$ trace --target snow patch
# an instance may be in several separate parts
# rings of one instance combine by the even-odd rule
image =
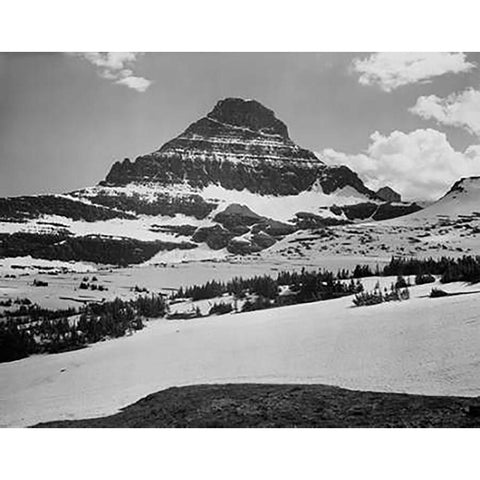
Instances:
[[[0,259],[0,271],[4,273],[9,273],[13,270],[23,269],[28,270],[52,270],[52,269],[79,273],[92,272],[97,271],[94,266],[79,262],[72,261],[68,262],[57,260],[50,260],[33,258],[30,256],[26,256],[22,257],[13,257]]]
[[[206,260],[221,260],[231,255],[226,249],[218,250],[213,250],[204,245],[198,247],[193,249],[183,250],[177,249],[169,251],[161,251],[145,262],[143,265],[168,264],[182,263]]]
[[[317,189],[302,192],[296,195],[279,196],[267,195],[259,195],[246,190],[239,191],[235,190],[229,190],[217,185],[210,185],[202,190],[202,196],[209,200],[218,200],[220,204],[217,211],[223,210],[225,206],[232,203],[243,204],[259,215],[278,220],[285,221],[291,220],[297,212],[308,212],[323,216],[335,216],[330,212],[326,212],[323,207],[329,207],[335,205],[345,205],[358,203],[358,195],[362,195],[352,189],[357,193],[356,197],[348,188],[340,190],[334,194],[328,195]]]

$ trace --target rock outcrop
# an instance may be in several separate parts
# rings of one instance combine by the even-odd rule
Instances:
[[[386,186],[381,188],[375,193],[378,198],[387,202],[401,202],[402,200],[401,195],[388,186]]]

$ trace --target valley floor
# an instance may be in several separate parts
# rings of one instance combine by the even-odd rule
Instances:
[[[0,365],[0,426],[27,426],[41,422],[113,415],[119,409],[153,392],[175,386],[211,383],[285,383],[326,384],[366,391],[476,397],[480,395],[480,314],[480,295],[474,294],[432,299],[428,298],[431,285],[412,287],[410,301],[387,303],[369,307],[353,308],[352,297],[254,312],[197,319],[192,321],[160,320],[149,322],[147,328],[132,336],[93,345],[86,349],[59,354],[32,357]],[[445,290],[475,291],[479,286],[447,284]]]
[[[44,308],[57,309],[79,306],[87,302],[106,300],[112,300],[117,297],[124,299],[134,298],[135,294],[132,290],[137,286],[145,288],[150,292],[169,291],[182,287],[202,284],[210,280],[225,281],[230,280],[236,276],[248,277],[265,274],[274,274],[279,271],[324,268],[335,271],[342,268],[353,269],[358,264],[366,264],[374,268],[377,264],[381,266],[389,262],[390,257],[366,257],[359,255],[346,256],[332,255],[318,255],[309,260],[302,259],[260,258],[236,257],[229,260],[213,261],[198,261],[152,265],[133,266],[124,268],[113,268],[103,267],[79,272],[71,271],[53,275],[42,270],[40,266],[55,262],[40,261],[36,259],[0,259],[0,301],[18,298],[27,298]],[[78,289],[84,278],[90,279],[96,277],[99,285],[105,286],[106,290],[84,290]],[[49,283],[43,287],[32,287],[34,279]],[[25,269],[11,268],[11,266],[22,263]]]

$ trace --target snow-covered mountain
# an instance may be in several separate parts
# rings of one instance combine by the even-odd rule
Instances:
[[[353,256],[382,262],[394,256],[407,258],[418,257],[424,258],[445,256],[458,257],[465,255],[478,255],[480,251],[480,177],[471,177],[458,180],[442,198],[419,211],[383,221],[367,221],[353,225],[341,225],[334,228],[306,232],[298,231],[277,243],[262,254],[263,260],[272,259],[295,260],[313,258],[323,258],[324,262],[331,258],[339,259]]]
[[[436,223],[443,219],[443,221],[449,219],[453,221],[463,218],[466,220],[468,218],[480,220],[480,177],[468,177],[458,180],[442,198],[420,211],[406,217],[402,220],[407,221],[418,220],[431,223]]]
[[[417,205],[386,201],[367,188],[355,172],[345,166],[328,166],[312,152],[297,145],[290,138],[287,126],[270,110],[254,100],[228,98],[218,102],[211,112],[187,128],[184,132],[155,151],[132,161],[128,159],[115,163],[104,180],[95,186],[63,195],[49,195],[0,199],[0,256],[8,257],[29,255],[39,258],[125,264],[176,258],[182,259],[257,252],[270,247],[279,240],[299,229],[346,223],[358,220],[375,220],[394,217],[418,210]]]

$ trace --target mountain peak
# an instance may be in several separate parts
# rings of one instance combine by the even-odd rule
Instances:
[[[197,190],[212,185],[219,185],[228,190],[244,190],[265,195],[293,195],[310,188],[318,177],[319,171],[325,169],[325,164],[312,152],[297,145],[289,138],[287,126],[275,116],[274,112],[255,100],[247,100],[239,98],[226,98],[219,101],[208,114],[193,123],[182,133],[162,146],[156,151],[138,158],[133,162],[115,163],[107,176],[105,184],[112,185],[125,185],[132,182],[152,182],[163,185],[187,185]]]
[[[280,120],[276,118],[274,112],[255,100],[247,100],[240,98],[227,98],[217,102],[214,108],[207,116],[208,119],[233,126],[244,128],[266,135],[278,135],[289,140],[287,126]]]

